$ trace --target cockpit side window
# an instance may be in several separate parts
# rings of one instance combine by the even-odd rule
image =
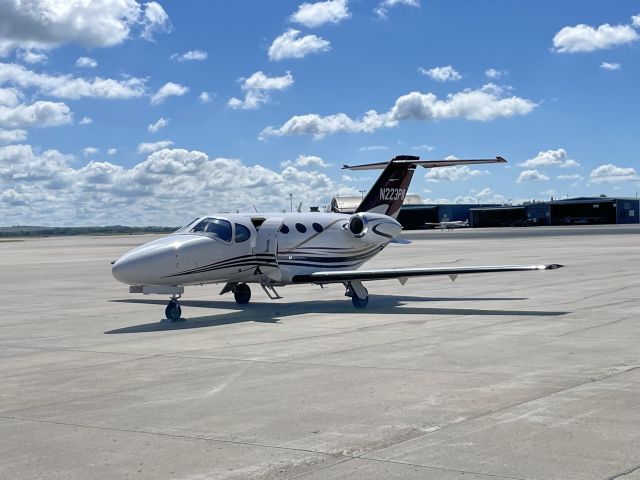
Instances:
[[[212,218],[207,218],[194,226],[190,231],[193,233],[201,233],[208,236],[219,238],[227,242],[230,242],[232,237],[232,231],[231,224],[227,220]]]
[[[244,225],[236,223],[235,224],[235,242],[238,243],[244,242],[250,238],[251,234],[250,230]]]

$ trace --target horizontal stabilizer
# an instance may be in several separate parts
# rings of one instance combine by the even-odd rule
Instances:
[[[332,272],[315,272],[311,274],[303,275],[295,275],[292,279],[292,283],[333,283],[353,281],[367,281],[391,279],[397,279],[421,276],[448,275],[475,274],[522,271],[551,270],[563,267],[563,265],[555,264],[548,264],[546,265],[507,265],[485,266],[455,267],[442,267],[402,269],[359,270]]]
[[[400,164],[408,164],[420,166],[427,168],[445,167],[457,165],[470,165],[477,164],[500,163],[506,163],[507,160],[499,156],[489,159],[454,159],[432,160],[419,160],[419,157],[403,156],[392,159],[393,163]],[[361,170],[384,169],[389,165],[389,162],[380,162],[374,163],[353,166],[343,165],[341,169],[356,170]]]

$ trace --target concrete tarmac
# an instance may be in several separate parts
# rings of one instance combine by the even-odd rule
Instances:
[[[640,479],[640,229],[622,235],[583,228],[580,234],[567,235],[563,226],[542,235],[533,228],[520,228],[518,236],[504,235],[505,230],[405,233],[412,245],[392,245],[366,265],[373,268],[527,263],[563,263],[567,268],[548,271],[461,276],[453,283],[445,277],[367,283],[371,297],[367,310],[354,310],[340,285],[281,288],[282,300],[271,301],[255,286],[251,305],[240,307],[216,285],[187,288],[182,304],[186,321],[174,324],[162,323],[166,298],[131,294],[110,276],[110,260],[154,236],[48,238],[0,243],[0,281],[4,295],[0,329],[0,479],[306,479]]]

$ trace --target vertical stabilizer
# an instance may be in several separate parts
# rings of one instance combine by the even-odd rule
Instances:
[[[412,161],[419,160],[420,157],[404,155],[394,157],[386,166],[375,183],[363,199],[355,212],[371,212],[384,214],[396,218],[404,200],[416,166]]]

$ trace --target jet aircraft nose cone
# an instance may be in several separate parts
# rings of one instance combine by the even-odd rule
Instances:
[[[177,249],[172,243],[166,242],[151,242],[127,253],[118,259],[112,266],[112,274],[116,280],[128,285],[154,285],[166,283],[163,278],[172,273],[176,263]]]
[[[112,274],[114,278],[122,283],[129,285],[137,285],[136,264],[137,262],[128,255],[124,255],[113,264],[112,269]]]

